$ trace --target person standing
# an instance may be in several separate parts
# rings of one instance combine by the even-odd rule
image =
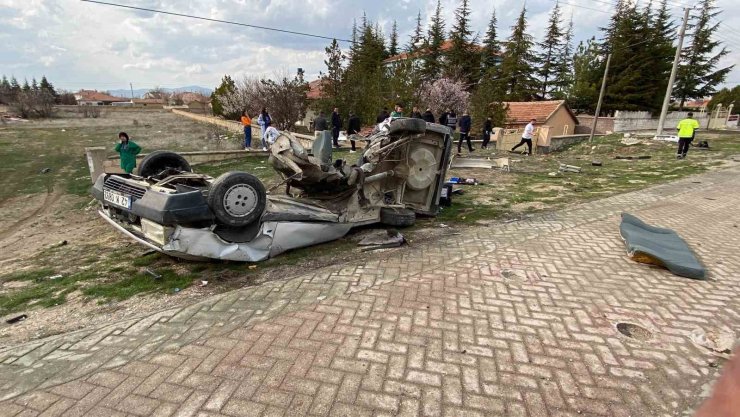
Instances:
[[[422,115],[419,110],[418,107],[414,106],[413,105],[411,116],[412,118],[423,119]]]
[[[527,155],[531,155],[532,151],[532,139],[534,134],[534,130],[536,122],[536,118],[532,118],[529,123],[525,127],[522,138],[519,144],[518,144],[511,149],[511,152],[513,152],[519,147],[525,144],[527,145],[528,149]]]
[[[689,147],[695,136],[696,128],[697,130],[700,126],[699,122],[695,119],[693,119],[693,113],[689,112],[686,118],[680,121],[677,126],[679,139],[678,144],[677,159],[685,159],[688,153]]]
[[[328,122],[323,111],[320,111],[319,115],[314,120],[314,128],[315,132],[322,132],[328,130]]]
[[[356,153],[356,141],[351,139],[353,136],[351,135],[359,134],[361,129],[361,123],[360,119],[354,112],[350,112],[348,122],[347,134],[350,139],[351,147],[350,153]]]
[[[119,153],[120,159],[120,166],[126,174],[131,174],[136,166],[136,157],[141,151],[141,147],[129,139],[128,133],[120,132],[118,136],[119,142],[115,147],[115,152]]]
[[[247,152],[251,150],[251,138],[252,140],[251,125],[252,121],[246,110],[244,110],[241,117],[241,122],[243,126],[244,134],[244,148]]]
[[[469,135],[472,124],[472,120],[467,111],[464,111],[463,116],[459,119],[460,135],[458,146],[458,155],[461,154],[461,147],[464,139],[465,141],[466,139],[469,152],[472,153],[473,149],[470,137]]]
[[[390,115],[391,118],[398,118],[403,117],[403,112],[404,110],[402,105],[400,104],[396,104],[396,105],[393,112]]]
[[[422,117],[426,122],[431,123],[435,123],[435,118],[430,108],[427,108],[425,112]]]
[[[447,126],[447,119],[450,112],[449,108],[440,115],[439,122],[440,125]]]
[[[333,146],[338,149],[340,146],[338,142],[339,134],[342,127],[342,120],[338,108],[334,107],[331,120],[332,126],[332,134]]]
[[[381,123],[385,120],[390,117],[390,115],[387,108],[383,108],[383,109],[378,115],[376,119],[376,123]]]
[[[490,137],[492,133],[492,121],[490,117],[488,117],[484,124],[483,130],[482,147],[483,149],[487,149],[488,144],[490,140]]]
[[[267,144],[265,138],[266,129],[271,125],[271,118],[269,114],[264,107],[263,107],[258,118],[258,124],[260,125],[261,133],[261,139],[263,151],[267,151]]]
[[[446,126],[450,128],[453,136],[457,127],[458,120],[454,109],[447,114],[446,121]]]

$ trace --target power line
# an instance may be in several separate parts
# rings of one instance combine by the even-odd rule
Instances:
[[[326,36],[307,33],[274,28],[249,24],[210,18],[186,14],[146,8],[106,2],[93,0],[79,0],[85,2],[127,9],[157,13],[175,16],[207,21],[234,25],[283,33],[316,38],[330,40],[336,39],[338,41],[351,43],[355,43],[350,40],[337,38]]]

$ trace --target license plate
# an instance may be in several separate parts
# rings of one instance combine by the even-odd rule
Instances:
[[[131,208],[131,197],[123,194],[116,191],[104,189],[104,200],[111,203],[116,205],[122,207],[129,209]]]

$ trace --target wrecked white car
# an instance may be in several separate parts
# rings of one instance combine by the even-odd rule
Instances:
[[[357,161],[331,160],[331,143],[323,140],[315,140],[311,155],[290,133],[282,133],[270,148],[269,163],[284,177],[285,195],[268,192],[258,178],[247,172],[227,172],[216,178],[192,172],[188,162],[175,152],[159,151],[147,155],[140,163],[138,175],[102,173],[92,188],[92,194],[100,203],[100,215],[123,233],[148,247],[172,256],[189,259],[213,259],[254,262],[264,260],[289,250],[330,241],[341,237],[354,227],[378,223],[394,226],[408,226],[414,224],[417,215],[436,215],[450,156],[452,139],[448,128],[416,119],[400,118],[382,124],[367,139],[367,145]]]

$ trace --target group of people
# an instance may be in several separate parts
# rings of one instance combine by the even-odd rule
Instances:
[[[331,115],[331,120],[328,120],[324,111],[320,111],[319,115],[313,121],[315,132],[321,132],[331,130],[332,140],[333,146],[338,149],[340,145],[338,141],[340,133],[343,127],[343,121],[338,108],[335,107]],[[356,141],[352,139],[352,135],[359,134],[361,129],[361,119],[352,111],[350,111],[347,126],[346,133],[350,140],[351,146],[350,153],[356,153]],[[329,123],[331,123],[331,129],[329,129]]]
[[[262,150],[267,152],[268,148],[268,145],[275,141],[275,140],[279,134],[278,130],[272,126],[272,120],[268,111],[263,107],[260,112],[257,122],[260,127]],[[251,132],[252,119],[249,115],[246,109],[242,113],[240,120],[243,126],[244,132],[244,148],[247,152],[251,150],[252,131]]]

